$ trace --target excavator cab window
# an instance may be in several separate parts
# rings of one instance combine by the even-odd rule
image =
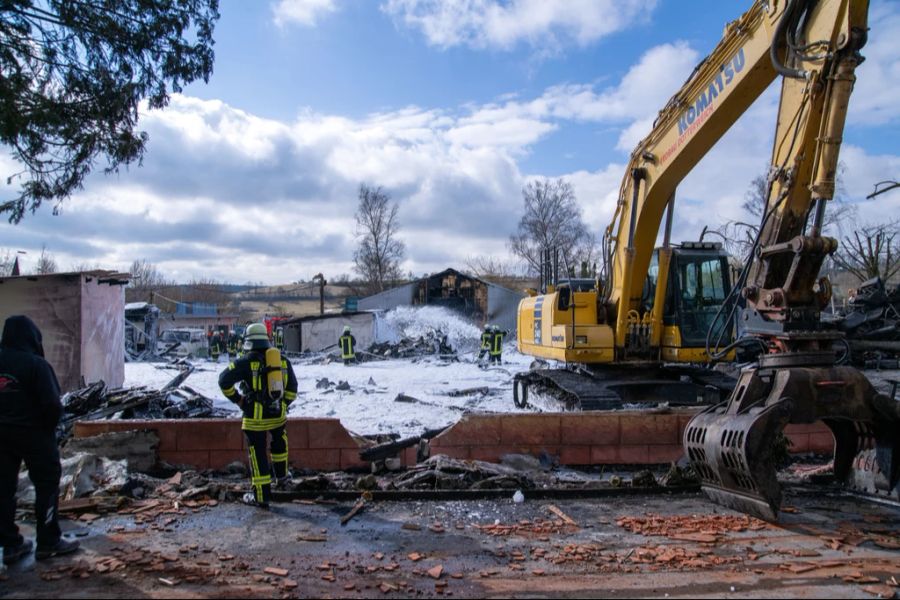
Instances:
[[[673,258],[665,314],[680,326],[682,342],[685,346],[702,346],[714,318],[730,289],[729,272],[726,258],[720,254],[676,252]]]
[[[652,310],[655,297],[655,292],[658,280],[658,273],[659,269],[658,258],[658,249],[655,249],[652,255],[650,264],[644,284],[642,292],[642,299],[641,303],[643,312],[648,312]]]
[[[566,311],[570,310],[570,302],[571,290],[568,284],[563,284],[558,287],[557,306],[557,310],[562,311]]]

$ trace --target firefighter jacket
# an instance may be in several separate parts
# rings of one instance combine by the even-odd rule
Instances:
[[[26,316],[12,316],[6,320],[0,344],[0,424],[54,431],[62,414],[59,383],[52,367],[44,358],[41,333],[35,324]]]
[[[491,356],[496,356],[501,355],[502,351],[502,346],[504,337],[508,334],[508,331],[494,331],[492,335],[490,350]]]
[[[355,358],[355,347],[356,341],[354,336],[350,333],[342,335],[339,339],[339,343],[341,350],[342,359],[351,359]]]
[[[273,401],[269,396],[266,381],[267,377],[264,353],[257,350],[252,350],[232,362],[219,376],[219,386],[225,396],[240,407],[243,413],[242,429],[246,431],[268,431],[282,426],[286,423],[287,409],[291,402],[296,399],[298,384],[291,363],[282,357],[281,368],[284,386],[284,395],[280,401]],[[243,383],[244,393],[238,389],[239,383]]]
[[[481,349],[486,350],[490,350],[492,342],[493,336],[493,332],[489,331],[484,331],[481,336]]]

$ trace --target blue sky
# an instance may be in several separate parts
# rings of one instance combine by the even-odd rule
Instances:
[[[589,226],[599,234],[610,218],[629,151],[649,130],[651,119],[719,39],[726,23],[739,17],[751,2],[648,0],[222,0],[215,36],[216,65],[209,84],[192,83],[163,111],[146,111],[139,124],[151,137],[144,165],[107,177],[98,170],[55,217],[49,205],[17,226],[0,223],[0,250],[26,250],[26,269],[45,245],[64,269],[76,264],[123,269],[136,259],[147,259],[182,282],[196,277],[276,283],[308,278],[320,271],[332,277],[352,270],[356,192],[361,182],[382,186],[400,205],[401,236],[408,247],[403,269],[417,274],[465,265],[467,259],[485,255],[512,262],[505,245],[522,212],[522,185],[536,177],[563,177],[572,182]],[[871,31],[844,138],[847,199],[860,203],[859,222],[900,216],[900,193],[881,195],[877,204],[861,202],[877,180],[900,178],[900,1],[872,0],[870,11]],[[680,186],[675,238],[695,238],[704,225],[742,217],[740,205],[749,182],[767,167],[778,90],[765,93]],[[0,172],[14,169],[8,158],[0,156]]]

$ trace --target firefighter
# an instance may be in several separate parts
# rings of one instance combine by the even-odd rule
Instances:
[[[239,355],[239,351],[241,343],[241,338],[237,335],[236,331],[232,329],[229,333],[228,342],[228,352],[231,359],[237,358]]]
[[[17,486],[20,467],[23,460],[35,489],[36,543],[35,559],[41,560],[74,552],[79,548],[78,542],[63,539],[58,521],[58,502],[61,467],[55,430],[62,414],[59,385],[52,366],[44,359],[41,332],[27,316],[11,316],[6,321],[0,341],[0,543],[3,547],[3,562],[9,564],[26,557],[31,553],[34,544],[21,536],[15,523]]]
[[[219,377],[219,385],[224,395],[241,408],[243,413],[242,428],[248,440],[250,459],[252,492],[244,495],[242,501],[247,504],[268,508],[271,497],[273,478],[277,487],[286,488],[292,480],[288,467],[288,439],[285,427],[288,406],[296,398],[298,383],[290,362],[280,356],[280,352],[271,347],[265,324],[255,323],[247,327],[242,357],[230,363]],[[267,439],[270,435],[271,465],[267,452]],[[283,388],[283,395],[278,395],[278,388]]]
[[[210,341],[209,349],[210,357],[214,362],[218,362],[222,349],[222,343],[220,334],[217,330],[213,335]]]
[[[491,347],[493,336],[492,326],[490,324],[486,324],[483,332],[481,336],[481,345],[479,353],[477,357],[476,362],[480,363],[483,357],[489,354]]]
[[[350,364],[352,362],[357,362],[355,352],[355,346],[356,342],[355,338],[351,333],[351,326],[345,326],[342,334],[339,339],[339,344],[341,351],[341,355],[345,366]]]
[[[505,330],[501,331],[498,325],[493,325],[491,329],[490,364],[502,364],[502,350],[503,340],[506,335],[508,335],[508,331]]]

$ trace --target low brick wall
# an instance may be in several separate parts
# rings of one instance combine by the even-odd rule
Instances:
[[[544,452],[559,457],[560,463],[566,465],[639,464],[670,463],[684,455],[681,443],[683,431],[697,409],[680,409],[664,414],[655,414],[637,411],[565,413],[467,415],[452,427],[431,441],[432,454],[444,454],[461,459],[474,459],[495,462],[508,453],[538,454]],[[788,425],[786,432],[792,442],[791,453],[817,452],[825,454],[833,452],[833,436],[825,425],[821,422],[810,425]]]
[[[543,452],[556,456],[562,465],[655,464],[677,461],[683,454],[681,443],[683,430],[697,409],[680,409],[662,415],[636,411],[610,412],[467,415],[442,434],[431,440],[431,454],[444,454],[458,459],[498,462],[503,455],[513,453],[538,455]],[[188,465],[198,469],[220,469],[235,461],[247,462],[247,444],[238,419],[197,419],[193,420],[126,420],[77,422],[74,433],[77,438],[115,431],[147,429],[155,431],[160,438],[159,459],[174,465]],[[359,446],[338,419],[289,418],[287,425],[290,460],[293,467],[325,471],[331,471],[368,466],[359,457]],[[813,452],[827,454],[833,452],[833,436],[822,422],[810,425],[791,425],[785,430],[791,440],[793,453]],[[415,464],[416,450],[414,446],[402,452],[401,459],[404,465]]]
[[[247,444],[239,419],[192,419],[188,420],[126,420],[77,422],[74,433],[76,437],[85,437],[113,431],[134,430],[154,430],[160,438],[159,459],[174,465],[188,465],[198,469],[220,469],[235,461],[248,462]],[[300,419],[290,418],[287,424],[290,460],[293,467],[327,471],[343,470],[353,467],[366,467],[367,463],[359,460],[359,446],[343,426],[338,419]]]

